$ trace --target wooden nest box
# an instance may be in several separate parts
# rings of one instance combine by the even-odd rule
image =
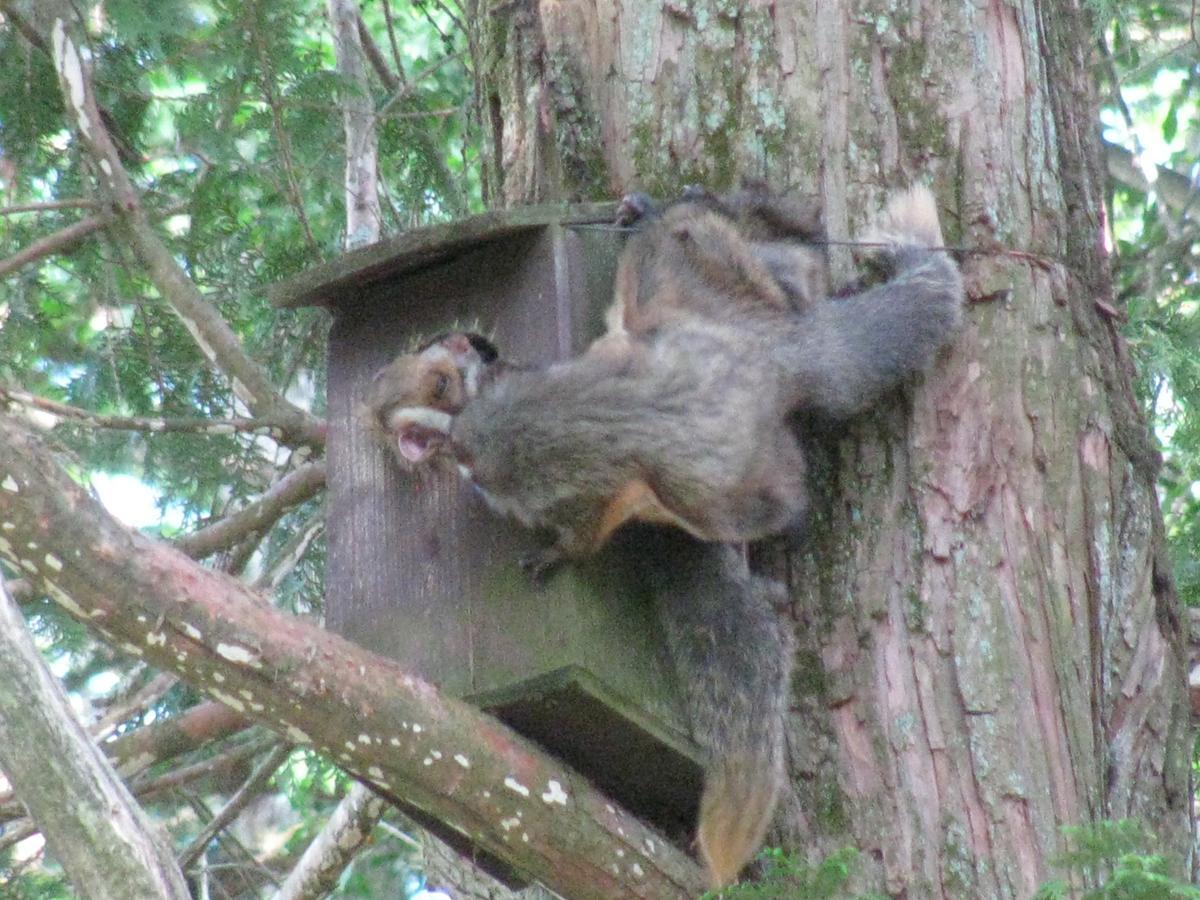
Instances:
[[[685,834],[694,820],[702,778],[653,609],[625,580],[619,545],[588,564],[564,566],[542,587],[533,586],[518,564],[519,557],[538,546],[538,537],[491,513],[473,491],[451,474],[406,475],[362,419],[360,402],[374,373],[420,337],[471,324],[494,337],[504,356],[527,362],[548,362],[576,355],[602,330],[622,235],[612,230],[585,226],[612,221],[612,204],[521,208],[417,230],[344,255],[275,287],[272,298],[280,306],[322,305],[332,313],[328,360],[329,494],[326,623],[330,629],[398,662],[446,691],[478,703],[576,768],[627,808],[673,835]]]

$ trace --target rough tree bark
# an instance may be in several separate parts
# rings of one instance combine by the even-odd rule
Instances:
[[[1027,897],[1049,876],[1062,825],[1129,816],[1145,822],[1177,866],[1188,865],[1190,848],[1189,728],[1181,637],[1153,484],[1157,460],[1132,396],[1125,348],[1111,318],[1113,299],[1103,245],[1102,177],[1095,96],[1089,76],[1090,26],[1079,2],[890,5],[852,0],[778,2],[557,0],[492,6],[480,59],[491,127],[490,187],[507,203],[616,196],[634,187],[669,196],[690,181],[723,188],[743,174],[820,192],[831,237],[844,240],[892,187],[919,180],[935,186],[949,242],[986,250],[963,260],[972,305],[963,334],[932,374],[853,427],[816,465],[819,492],[808,547],[787,561],[802,644],[790,744],[794,789],[779,818],[775,841],[813,857],[852,843],[865,851],[864,884],[898,896]],[[835,249],[835,269],[845,275],[849,261]]]
[[[73,714],[67,696],[42,659],[24,625],[23,617],[0,579],[0,761],[77,890],[99,900],[133,900],[140,897],[189,898],[181,871],[157,827],[138,805]]]

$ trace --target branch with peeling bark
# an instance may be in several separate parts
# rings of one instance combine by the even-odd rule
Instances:
[[[324,897],[333,890],[342,872],[362,847],[385,810],[385,803],[363,784],[354,783],[338,805],[322,830],[312,841],[281,887],[274,900],[305,900],[312,897]]]
[[[592,788],[587,781],[498,722],[462,702],[446,697],[395,663],[268,606],[243,583],[200,566],[175,549],[119,525],[55,464],[40,440],[8,418],[0,417],[0,557],[25,574],[36,587],[115,646],[170,672],[297,745],[316,748],[405,807],[447,824],[522,874],[572,898],[696,896],[705,886],[699,867],[660,836]]]
[[[78,16],[67,0],[53,0],[44,4],[44,20],[51,22],[48,45],[63,94],[65,110],[71,124],[92,161],[115,230],[142,263],[159,293],[177,314],[206,359],[231,380],[234,391],[255,417],[279,424],[286,444],[322,446],[325,428],[318,419],[287,401],[272,383],[264,368],[246,354],[233,330],[195,286],[155,230],[105,125],[94,93],[89,52],[85,52]]]

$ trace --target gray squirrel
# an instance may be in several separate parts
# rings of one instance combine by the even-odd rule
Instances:
[[[824,292],[824,255],[809,244],[820,227],[805,209],[759,188],[720,197],[693,193],[661,209],[639,198],[625,200],[622,213],[638,225],[621,255],[608,333],[577,358],[538,369],[505,363],[487,339],[465,331],[444,334],[379,371],[366,396],[367,411],[404,466],[447,460],[475,484],[494,509],[554,534],[554,544],[528,563],[537,574],[562,558],[591,555],[626,521],[667,525],[644,562],[699,741],[709,755],[697,832],[700,851],[715,886],[731,882],[760,845],[785,779],[783,734],[794,639],[775,609],[783,589],[749,573],[726,543],[756,540],[802,525],[807,507],[805,460],[790,415],[804,410],[832,420],[847,418],[928,365],[957,329],[964,295],[959,270],[942,245],[935,202],[921,187],[895,194],[863,239],[882,244],[887,280],[834,300],[813,294]]]

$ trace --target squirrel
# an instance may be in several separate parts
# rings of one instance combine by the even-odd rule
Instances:
[[[747,181],[740,190],[717,196],[700,187],[688,187],[680,200],[663,207],[643,193],[626,194],[618,209],[617,224],[638,227],[619,258],[613,304],[605,318],[609,333],[646,333],[682,311],[720,319],[754,304],[779,312],[800,312],[826,297],[829,291],[829,261],[819,243],[825,238],[819,205],[811,198],[772,193],[761,181]]]
[[[956,330],[961,313],[962,285],[957,266],[942,250],[935,203],[928,190],[916,189],[894,196],[868,238],[887,244],[888,281],[835,300],[793,296],[771,272],[737,207],[687,199],[649,217],[623,253],[627,278],[618,281],[609,334],[578,358],[537,370],[508,366],[480,336],[452,332],[383,371],[370,390],[367,405],[403,461],[413,465],[448,456],[495,507],[531,526],[549,526],[558,538],[549,553],[534,561],[539,573],[559,555],[580,556],[593,552],[622,524],[632,519],[674,526],[669,552],[648,555],[646,563],[699,740],[710,752],[697,835],[700,851],[717,886],[732,880],[760,845],[784,780],[783,723],[791,662],[791,635],[771,607],[777,588],[738,569],[723,542],[751,540],[778,532],[802,519],[807,503],[804,456],[787,419],[802,409],[840,420],[858,411],[926,365]],[[435,371],[461,381],[461,389],[443,386]]]

